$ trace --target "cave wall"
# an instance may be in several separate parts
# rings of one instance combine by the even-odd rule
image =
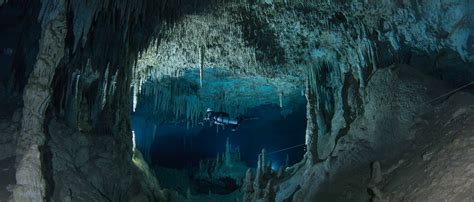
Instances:
[[[352,121],[364,112],[363,101],[361,97],[368,93],[364,88],[377,68],[384,68],[386,63],[404,63],[406,59],[405,51],[410,51],[421,54],[436,55],[441,46],[453,49],[470,46],[464,34],[456,35],[459,28],[454,28],[453,22],[463,20],[464,16],[469,16],[469,11],[465,9],[464,4],[460,3],[441,2],[439,6],[446,6],[446,10],[450,13],[457,13],[439,23],[444,27],[434,27],[432,32],[450,28],[452,33],[451,38],[446,39],[440,38],[436,35],[418,30],[422,27],[432,26],[433,17],[431,13],[440,13],[439,7],[413,8],[416,4],[406,2],[399,5],[386,2],[385,8],[372,4],[361,12],[372,14],[363,16],[344,14],[347,10],[335,11],[336,15],[328,23],[339,23],[344,26],[331,28],[334,34],[327,38],[322,38],[322,45],[318,49],[314,49],[311,56],[313,60],[309,68],[309,85],[315,95],[314,103],[316,114],[314,119],[318,129],[317,152],[320,159],[324,159],[330,155],[338,139],[347,134]],[[462,51],[458,51],[459,56],[466,59],[467,64],[471,63],[469,59],[470,55]],[[468,32],[472,27],[467,23],[461,28]],[[359,9],[353,1],[352,7],[354,11]],[[472,71],[466,65],[464,71]],[[423,68],[422,64],[414,68]],[[404,44],[404,50],[400,44]]]
[[[363,111],[355,117],[346,134],[339,139],[332,153],[324,160],[308,162],[294,174],[292,178],[279,184],[281,191],[277,193],[277,200],[290,198],[297,201],[329,200],[340,201],[364,201],[371,200],[371,196],[367,191],[367,182],[370,177],[370,164],[375,161],[384,161],[384,169],[392,171],[397,168],[400,154],[409,150],[422,138],[431,138],[431,133],[415,136],[418,127],[424,120],[420,115],[432,106],[425,104],[432,98],[449,91],[449,85],[443,82],[414,70],[414,67],[403,65],[395,65],[390,68],[377,70],[366,85],[366,94],[361,97]],[[414,155],[408,158],[418,159],[419,156]],[[313,157],[312,154],[306,157]]]

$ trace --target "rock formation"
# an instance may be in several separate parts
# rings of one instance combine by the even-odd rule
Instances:
[[[198,170],[194,172],[193,176],[196,180],[217,181],[224,178],[229,178],[233,179],[238,186],[242,185],[242,181],[246,175],[246,171],[248,167],[241,161],[240,156],[240,151],[239,147],[233,148],[229,141],[229,137],[227,139],[225,147],[225,152],[221,154],[218,153],[216,159],[200,160]]]
[[[58,2],[55,8],[46,8],[45,4],[42,10],[47,15],[43,17],[43,23],[38,55],[37,61],[25,87],[23,98],[24,105],[23,112],[22,126],[17,147],[17,155],[18,162],[16,174],[16,184],[12,198],[16,201],[38,201],[46,198],[47,186],[46,177],[42,167],[42,156],[41,148],[45,145],[46,137],[42,128],[44,123],[45,113],[51,99],[51,93],[50,86],[54,76],[55,71],[59,64],[64,54],[64,42],[66,35],[66,6],[64,2]]]
[[[252,169],[248,169],[246,173],[244,181],[242,187],[243,197],[242,201],[247,202],[248,202],[252,201],[253,197],[254,190],[253,186],[253,182],[255,177]]]
[[[468,0],[412,1],[384,1],[362,0],[339,1],[301,0],[212,0],[152,1],[148,0],[86,1],[36,0],[26,1],[0,0],[0,47],[1,53],[0,98],[0,162],[8,175],[16,175],[1,182],[0,200],[27,201],[137,201],[190,200],[171,190],[162,190],[141,154],[134,146],[130,118],[132,113],[140,113],[163,122],[187,122],[189,127],[198,126],[206,107],[214,107],[238,115],[255,106],[269,103],[279,105],[284,116],[306,97],[307,110],[306,153],[302,162],[274,172],[264,150],[258,157],[258,165],[254,173],[239,162],[239,154],[227,143],[225,152],[200,166],[199,175],[213,178],[236,168],[240,173],[235,179],[245,179],[242,186],[243,201],[306,201],[323,200],[364,201],[372,197],[366,193],[367,181],[375,199],[382,200],[446,200],[459,201],[472,199],[473,175],[472,144],[472,83],[474,79],[473,17],[474,3]],[[154,134],[140,140],[138,144],[154,141]],[[372,177],[366,170],[372,162]],[[12,38],[18,44],[5,43]],[[147,150],[144,157],[150,162]],[[396,184],[410,184],[405,188]]]
[[[261,154],[259,154],[259,158],[255,176],[254,177],[254,172],[252,169],[248,169],[243,183],[242,189],[243,195],[243,201],[275,201],[276,194],[274,180],[281,177],[282,175],[278,175],[272,170],[272,166],[271,162],[266,162],[266,153],[264,148]]]

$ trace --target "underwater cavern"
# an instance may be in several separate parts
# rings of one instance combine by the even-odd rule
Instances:
[[[0,0],[0,201],[111,201],[228,202],[399,201],[474,201],[474,1],[470,0]]]

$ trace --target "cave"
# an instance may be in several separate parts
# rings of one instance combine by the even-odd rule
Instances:
[[[418,1],[414,0],[326,0],[88,0],[0,0],[0,201],[244,201],[277,202],[336,201],[473,201],[474,195],[474,2],[469,0]]]

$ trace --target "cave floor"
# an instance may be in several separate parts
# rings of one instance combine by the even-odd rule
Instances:
[[[196,181],[192,179],[188,175],[185,170],[174,169],[170,168],[160,167],[155,167],[154,170],[161,187],[172,190],[176,191],[182,195],[186,195],[189,188],[191,201],[195,201],[197,202],[204,201],[209,202],[232,201],[241,198],[242,194],[239,189],[232,191],[228,194],[216,193],[216,186],[215,184],[211,191],[211,187],[208,187],[210,192],[206,193],[199,192],[195,188],[206,189],[206,187],[196,187],[199,186]],[[220,190],[220,192],[229,192],[229,190]],[[224,189],[223,187],[220,189]]]

